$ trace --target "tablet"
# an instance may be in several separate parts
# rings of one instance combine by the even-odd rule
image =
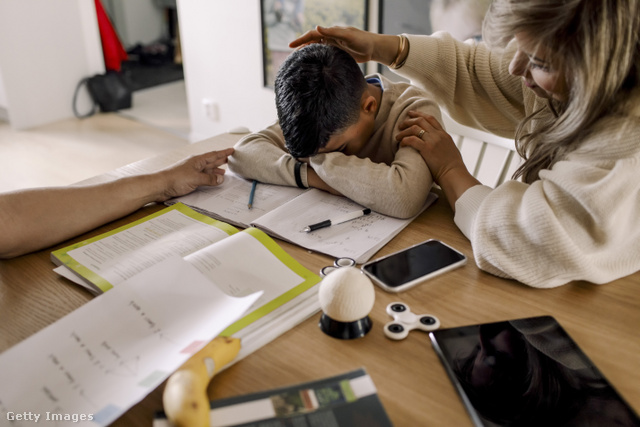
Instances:
[[[540,316],[531,318],[437,330],[429,334],[433,345],[473,421],[478,426],[640,426],[640,418],[618,393],[552,316]]]

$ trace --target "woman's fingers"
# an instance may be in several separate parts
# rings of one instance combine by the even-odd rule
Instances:
[[[324,43],[328,44],[339,45],[341,40],[345,37],[345,28],[341,27],[332,27],[326,28],[317,26],[316,29],[310,30],[291,42],[290,41],[289,47],[294,48],[313,43]]]
[[[401,141],[405,138],[413,136],[419,139],[425,139],[425,134],[432,133],[444,130],[437,120],[433,116],[419,112],[414,112],[410,111],[408,114],[409,117],[399,124],[399,128],[400,132],[396,135],[396,140]]]
[[[402,141],[407,138],[415,137],[417,139],[423,139],[426,133],[428,133],[428,129],[426,129],[422,126],[416,123],[410,124],[403,122],[405,126],[400,128],[401,130],[396,136],[396,141]]]
[[[438,183],[441,176],[453,167],[460,167],[464,168],[463,160],[459,151],[450,135],[446,132],[436,118],[430,115],[419,112],[410,111],[407,117],[399,126],[400,132],[395,136],[402,147],[408,146],[417,150],[421,155],[429,167],[434,179]]]
[[[327,28],[318,26],[316,29],[308,31],[297,39],[291,42],[289,46],[294,48],[314,43],[321,43],[336,46],[348,52],[356,61],[361,63],[371,60],[371,52],[373,48],[375,35],[371,33],[352,27],[346,27],[336,26]]]
[[[414,119],[423,120],[435,129],[440,131],[444,130],[442,126],[439,122],[434,116],[418,111],[411,110],[407,113],[409,117]]]
[[[322,42],[322,35],[318,31],[314,29],[315,30],[310,30],[291,42],[288,47],[295,48],[309,44],[314,43],[318,43]]]

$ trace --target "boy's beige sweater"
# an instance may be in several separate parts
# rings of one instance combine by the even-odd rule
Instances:
[[[383,91],[379,109],[376,116],[374,132],[369,141],[357,155],[348,155],[338,152],[320,154],[310,157],[309,163],[322,180],[338,192],[360,204],[382,214],[407,219],[417,214],[424,205],[432,185],[432,180],[429,170],[419,153],[411,147],[400,148],[395,138],[399,123],[405,119],[409,110],[422,111],[441,119],[440,110],[427,93],[416,87],[405,83],[394,83],[379,75],[371,75],[366,78],[376,77],[381,80]],[[287,151],[280,126],[277,122],[266,129],[246,136],[235,145],[235,152],[229,159],[229,169],[246,178],[268,183],[295,186],[294,167],[296,160]],[[307,186],[306,163],[301,170],[303,184]]]

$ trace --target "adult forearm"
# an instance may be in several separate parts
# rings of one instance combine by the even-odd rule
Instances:
[[[397,59],[396,64],[402,62],[408,53],[408,46],[405,39],[405,45],[402,45],[400,36],[394,35],[378,35],[378,39],[374,46],[374,49],[372,53],[372,60],[388,66]]]
[[[130,177],[99,185],[29,189],[0,195],[0,258],[10,258],[47,247],[81,234],[126,215],[149,203],[163,198],[162,176],[157,174]]]
[[[189,157],[165,169],[149,174],[132,176],[101,184],[86,186],[55,187],[25,190],[0,194],[0,258],[8,258],[44,248],[90,230],[98,226],[126,215],[151,202],[162,202],[170,198],[188,194],[200,186],[214,186],[222,183],[225,170],[220,167],[234,151],[229,148]]]
[[[481,183],[475,178],[464,168],[457,169],[452,169],[439,178],[438,182],[444,193],[450,205],[454,211],[456,202],[468,189],[477,185],[481,185]]]

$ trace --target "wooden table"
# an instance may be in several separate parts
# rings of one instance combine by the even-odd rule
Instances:
[[[431,313],[439,318],[443,328],[541,315],[553,315],[636,411],[640,409],[640,272],[602,286],[579,281],[549,290],[531,288],[514,281],[504,280],[480,271],[475,264],[470,244],[453,223],[451,209],[442,197],[379,252],[375,258],[430,238],[440,239],[465,253],[470,259],[466,266],[431,280],[402,294],[390,294],[376,288],[376,300],[371,316],[374,328],[362,339],[343,341],[326,336],[318,328],[319,313],[215,377],[209,388],[210,399],[254,392],[335,375],[360,367],[366,368],[377,387],[381,400],[396,426],[471,426],[470,419],[425,334],[414,330],[404,341],[391,341],[384,336],[382,328],[390,319],[384,310],[391,301],[406,302],[415,313]],[[90,300],[91,294],[54,273],[49,254],[53,250],[107,231],[159,210],[162,206],[150,205],[127,217],[52,248],[0,263],[0,351],[6,350]],[[160,156],[138,162],[88,181],[99,182],[127,174],[159,169],[187,155],[230,146],[240,137],[226,134]],[[113,424],[117,426],[151,426],[153,412],[161,409],[162,385]],[[282,242],[282,247],[313,272],[333,262],[331,258]]]

